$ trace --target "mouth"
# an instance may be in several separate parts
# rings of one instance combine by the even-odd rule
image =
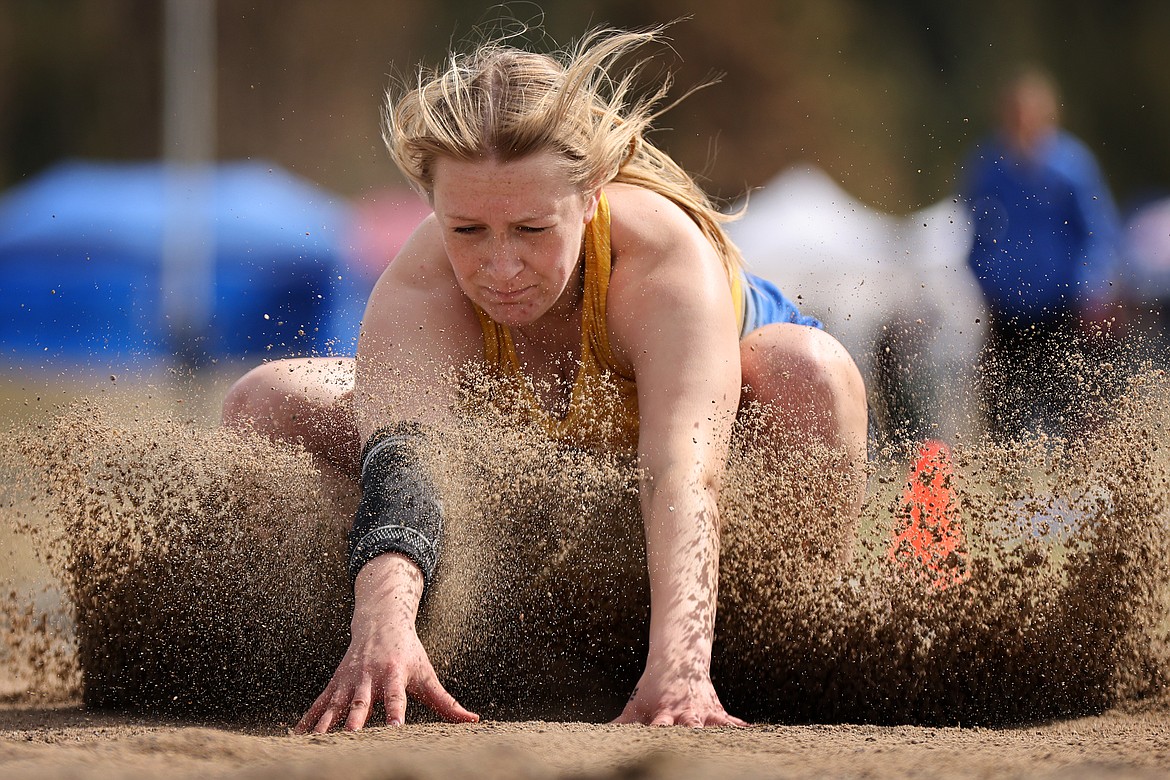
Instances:
[[[485,288],[485,297],[491,302],[499,304],[506,304],[515,303],[525,298],[532,289],[531,285],[519,288],[507,290],[503,290],[492,288]]]

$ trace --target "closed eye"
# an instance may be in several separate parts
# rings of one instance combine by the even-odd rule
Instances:
[[[522,233],[533,234],[538,234],[544,232],[548,229],[547,227],[525,226],[517,226],[517,230]]]
[[[482,229],[478,226],[459,226],[452,229],[455,234],[472,234]]]

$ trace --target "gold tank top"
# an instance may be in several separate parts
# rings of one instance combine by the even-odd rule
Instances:
[[[531,379],[525,376],[519,361],[510,329],[494,321],[479,306],[475,307],[483,330],[485,362],[509,381],[526,418],[535,422],[553,439],[592,449],[617,450],[633,453],[637,445],[639,421],[635,378],[618,366],[611,349],[606,316],[606,302],[612,266],[612,255],[610,235],[611,215],[607,198],[602,193],[594,218],[586,225],[580,357],[565,416],[556,416],[545,410],[537,398]],[[742,273],[735,272],[729,276],[737,317],[742,326],[744,314]]]

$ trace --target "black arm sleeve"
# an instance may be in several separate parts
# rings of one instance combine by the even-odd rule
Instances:
[[[403,554],[415,563],[422,572],[425,584],[429,585],[437,565],[442,529],[442,510],[434,486],[419,459],[419,449],[425,440],[420,426],[414,423],[402,423],[378,430],[363,448],[361,462],[361,498],[353,525],[348,535],[349,548],[348,567],[351,578],[355,579],[363,566],[377,556],[390,552]]]

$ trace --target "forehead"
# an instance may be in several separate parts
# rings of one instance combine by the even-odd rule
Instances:
[[[556,212],[567,200],[581,197],[581,192],[573,183],[563,162],[555,154],[544,152],[504,162],[488,158],[472,161],[443,157],[436,160],[433,177],[433,194],[435,210],[441,214],[456,214],[460,216],[474,216],[487,212],[513,214]]]

